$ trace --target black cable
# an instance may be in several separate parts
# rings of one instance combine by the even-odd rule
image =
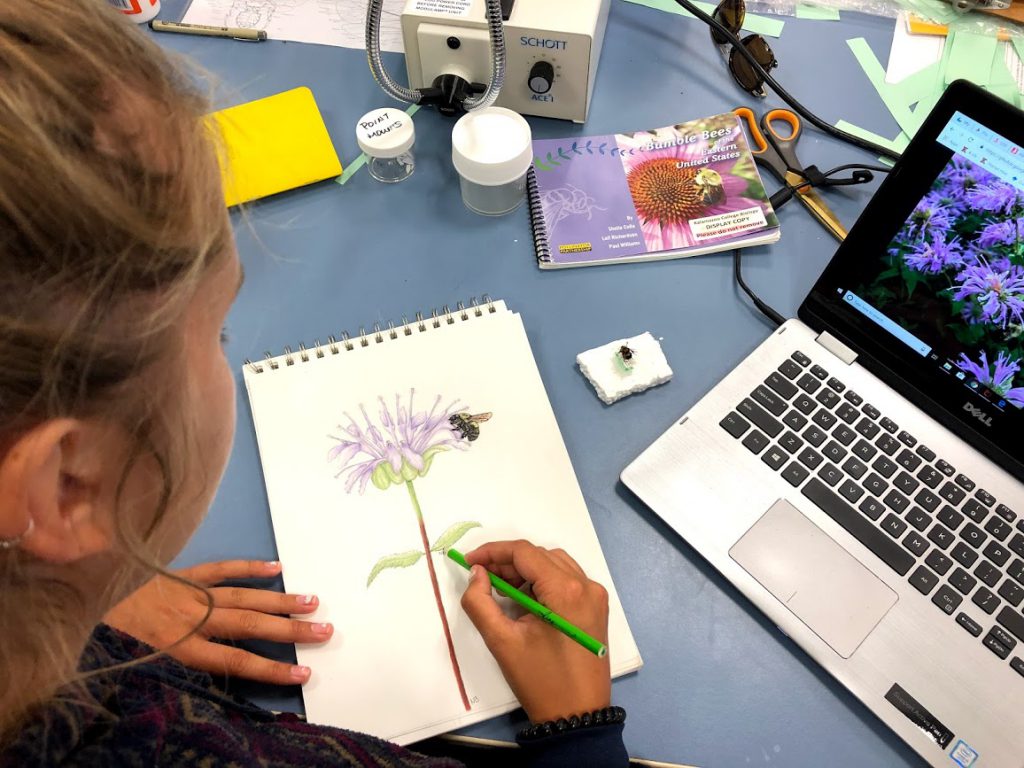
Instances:
[[[782,325],[786,320],[782,315],[758,297],[746,283],[743,278],[741,271],[741,249],[737,248],[733,252],[734,276],[736,281],[739,286],[753,302],[756,308],[777,326]]]
[[[723,36],[747,61],[764,80],[794,111],[810,123],[824,132],[850,144],[869,151],[895,160],[900,158],[900,154],[837,128],[812,113],[784,89],[760,64],[739,38],[723,25],[688,0],[675,0],[675,2]]]

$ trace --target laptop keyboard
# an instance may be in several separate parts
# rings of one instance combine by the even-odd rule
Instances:
[[[1024,678],[1024,663],[1018,643],[1024,643],[1024,519],[937,454],[801,352],[795,352],[720,421],[721,427],[847,531],[972,636]],[[984,617],[987,628],[959,608],[970,604]]]

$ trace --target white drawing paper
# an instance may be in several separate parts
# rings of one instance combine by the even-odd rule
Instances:
[[[310,351],[308,362],[279,360],[277,370],[245,371],[278,548],[288,592],[319,595],[320,607],[312,620],[334,622],[335,632],[328,644],[297,648],[298,661],[314,671],[303,692],[310,721],[357,730],[406,744],[514,709],[517,703],[485,645],[459,603],[469,575],[438,551],[430,554],[431,575],[424,545],[451,544],[466,552],[490,540],[528,538],[543,546],[565,548],[611,595],[609,650],[613,675],[635,670],[641,663],[519,317],[496,302],[497,311],[433,327],[374,340],[320,358]]]

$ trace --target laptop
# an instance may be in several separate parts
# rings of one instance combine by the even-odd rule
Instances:
[[[774,622],[933,766],[1023,768],[1024,760],[1024,446],[1024,113],[962,80],[951,85],[799,308],[799,318],[787,321],[622,472],[622,481]]]

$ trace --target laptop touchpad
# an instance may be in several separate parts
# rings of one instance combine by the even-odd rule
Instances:
[[[788,502],[779,499],[743,536],[728,552],[736,562],[798,617],[840,656],[848,659],[898,599],[895,593],[855,558]]]

